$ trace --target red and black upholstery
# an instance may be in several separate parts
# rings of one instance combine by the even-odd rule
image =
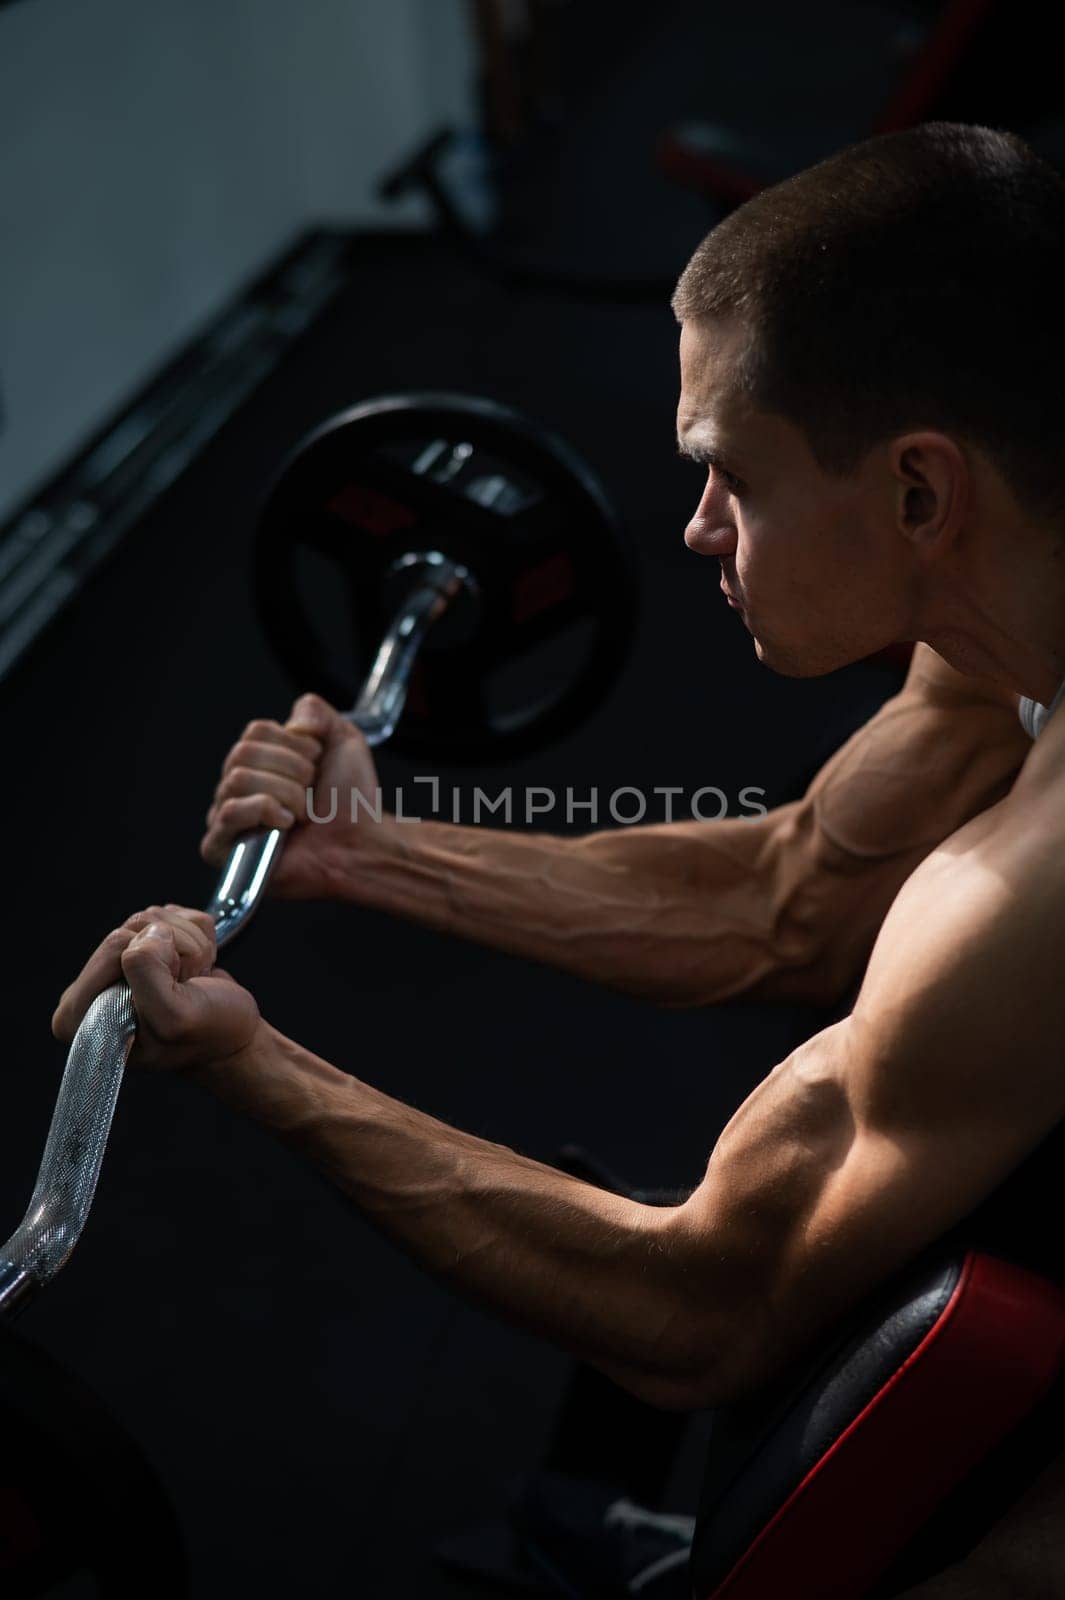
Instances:
[[[717,1418],[691,1560],[694,1600],[761,1600],[784,1594],[838,1600],[897,1592],[877,1584],[958,1489],[1039,1408],[1065,1367],[1065,1288],[1048,1276],[994,1254],[959,1247],[926,1260],[858,1317],[797,1379]]]

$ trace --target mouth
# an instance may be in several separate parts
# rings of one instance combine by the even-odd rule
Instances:
[[[742,604],[732,594],[727,587],[722,577],[720,585],[721,590],[729,604],[733,609],[742,610]]]

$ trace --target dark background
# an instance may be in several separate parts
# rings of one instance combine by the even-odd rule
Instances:
[[[263,481],[306,428],[356,399],[402,388],[446,388],[493,396],[549,423],[588,459],[621,509],[637,545],[645,605],[632,660],[608,705],[568,740],[508,768],[440,773],[445,782],[564,785],[763,787],[771,804],[797,794],[813,769],[895,687],[897,673],[875,662],[812,683],[776,679],[756,663],[745,630],[717,594],[717,565],[697,562],[680,541],[699,477],[673,458],[677,333],[665,301],[623,305],[496,283],[442,237],[366,236],[352,284],[131,536],[1,690],[9,932],[0,1013],[4,1041],[0,1201],[13,1227],[31,1188],[63,1060],[47,1029],[54,1001],[99,938],[134,909],[158,899],[203,904],[213,883],[194,850],[223,754],[250,716],[285,716],[293,691],[261,641],[247,583],[256,505]],[[21,1328],[88,1381],[142,1442],[170,1491],[190,1548],[194,1595],[466,1594],[432,1566],[434,1539],[502,1512],[511,1479],[543,1453],[567,1372],[565,1357],[451,1300],[272,1142],[182,1083],[132,1078],[125,1086],[94,1212],[78,1254]],[[677,1187],[696,1182],[719,1127],[756,1080],[819,1020],[798,1008],[667,1012],[354,908],[274,905],[227,962],[273,1023],[328,1059],[438,1116],[550,1162],[565,1142],[580,1141],[637,1184]],[[758,139],[785,172],[866,132],[936,6],[822,7],[818,32],[807,34],[783,5],[777,34],[733,7],[576,3],[552,16],[555,65],[550,103],[498,146],[502,204],[496,244],[526,261],[616,278],[675,275],[716,214],[707,199],[667,181],[653,158],[657,135],[682,118],[703,115]],[[951,113],[1020,127],[1049,108],[1005,104],[1033,50],[1024,9],[1014,9],[1004,40],[1018,53],[994,81],[975,75]],[[385,783],[428,770],[382,754]],[[676,1492],[689,1497],[695,1464],[687,1463]]]

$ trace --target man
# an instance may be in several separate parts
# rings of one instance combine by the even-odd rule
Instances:
[[[287,896],[350,898],[676,1005],[742,996],[840,1001],[865,972],[852,1010],[783,1060],[743,1104],[713,1148],[702,1183],[682,1204],[647,1207],[440,1124],[338,1070],[272,1029],[248,993],[216,970],[209,919],[178,907],[148,908],[109,936],[59,1002],[53,1029],[69,1040],[93,995],[124,974],[139,1011],[135,1064],[181,1071],[269,1127],[328,1174],[386,1234],[457,1288],[572,1351],[654,1405],[682,1408],[720,1404],[759,1387],[819,1340],[865,1295],[979,1205],[1065,1115],[1065,1080],[1058,1059],[1065,1018],[1057,942],[1065,913],[1065,716],[1046,718],[1065,675],[1065,470],[1061,463],[1065,184],[1011,135],[939,123],[853,147],[748,202],[705,239],[681,279],[673,304],[681,324],[680,450],[707,470],[686,542],[720,564],[721,586],[766,665],[791,677],[825,673],[900,640],[919,640],[904,688],[830,760],[804,798],[759,818],[673,824],[565,839],[427,824],[307,822],[307,789],[373,790],[374,772],[362,738],[321,701],[305,696],[286,725],[252,723],[225,763],[202,849],[218,865],[241,830],[268,824],[291,832],[274,888]],[[1002,1574],[1006,1536],[992,1551],[923,1594],[1008,1594],[1032,1578]]]

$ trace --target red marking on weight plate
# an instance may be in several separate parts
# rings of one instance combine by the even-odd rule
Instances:
[[[512,619],[514,623],[521,624],[571,598],[576,589],[576,573],[570,556],[559,553],[519,576],[515,583],[513,593]]]
[[[408,507],[363,485],[349,483],[328,502],[326,509],[346,522],[360,528],[376,537],[382,537],[412,526],[418,521],[417,515]]]

